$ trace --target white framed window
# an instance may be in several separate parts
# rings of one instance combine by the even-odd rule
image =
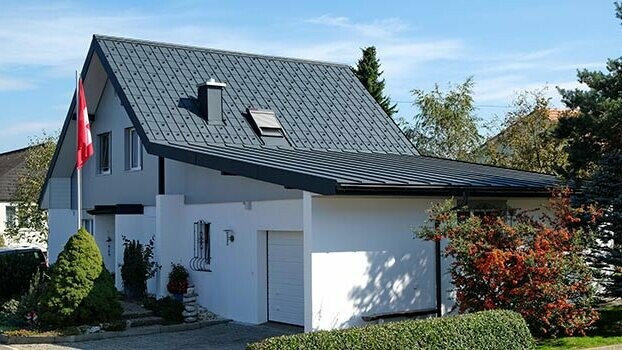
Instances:
[[[6,206],[5,209],[5,222],[7,225],[11,224],[16,226],[17,222],[16,207],[12,206]]]
[[[111,133],[109,132],[98,135],[99,150],[98,153],[98,172],[105,175],[111,173]]]
[[[142,148],[141,144],[140,139],[135,128],[127,128],[126,131],[125,140],[126,170],[136,171],[142,169]]]

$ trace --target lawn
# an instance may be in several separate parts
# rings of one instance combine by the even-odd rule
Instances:
[[[622,344],[622,305],[604,307],[601,311],[600,319],[596,324],[594,329],[588,332],[587,336],[569,337],[562,337],[554,339],[548,339],[540,341],[538,348],[542,350],[555,349],[584,349],[618,344]]]

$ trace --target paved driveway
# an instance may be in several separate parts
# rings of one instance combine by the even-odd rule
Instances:
[[[256,326],[245,325],[233,323],[216,325],[196,330],[173,333],[164,333],[140,336],[108,339],[93,341],[62,344],[4,345],[0,345],[0,350],[30,349],[29,350],[49,349],[53,350],[80,349],[110,350],[123,349],[210,349],[239,350],[244,349],[247,343],[274,336],[302,332],[302,328],[277,324],[267,324]]]

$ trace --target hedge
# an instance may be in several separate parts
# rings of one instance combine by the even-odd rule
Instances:
[[[283,350],[287,349],[310,350],[364,349],[369,350],[410,349],[453,349],[457,350],[488,349],[534,349],[534,341],[523,318],[517,312],[502,310],[495,310],[462,315],[422,320],[413,320],[391,323],[380,324],[341,330],[323,331],[271,338],[247,345],[247,350]]]

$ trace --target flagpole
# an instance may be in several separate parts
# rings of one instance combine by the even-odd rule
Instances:
[[[77,225],[78,231],[82,226],[82,188],[81,167],[77,167]],[[75,101],[76,119],[76,146],[79,147],[79,132],[80,128],[79,113],[80,94],[79,87],[79,74],[77,69],[76,72],[76,97]]]

